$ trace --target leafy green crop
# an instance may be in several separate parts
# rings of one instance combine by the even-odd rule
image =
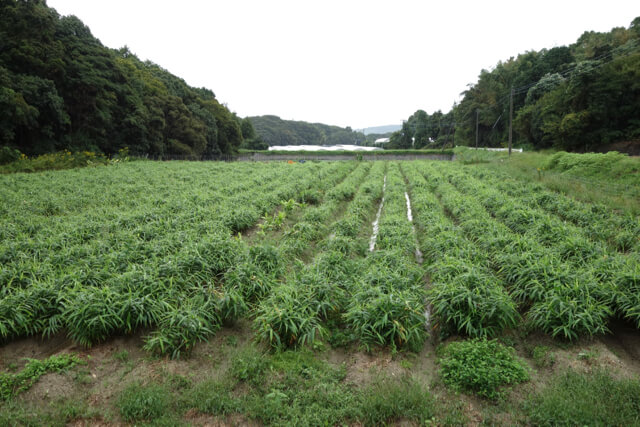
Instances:
[[[428,335],[425,328],[424,303],[421,292],[414,289],[388,291],[378,287],[370,287],[363,286],[359,292],[355,294],[344,316],[348,325],[355,330],[364,345],[369,349],[372,344],[379,345],[390,345],[393,349],[406,347],[418,352]]]
[[[293,284],[284,284],[274,289],[268,297],[261,301],[256,310],[256,315],[254,327],[259,338],[267,342],[273,347],[280,348],[301,346],[313,342],[316,338],[320,338],[326,333],[319,320],[317,306],[311,292],[303,288],[299,288]]]
[[[0,338],[3,342],[26,336],[64,333],[80,345],[90,346],[118,335],[148,330],[145,347],[154,352],[179,357],[226,325],[244,317],[253,323],[257,337],[277,348],[297,347],[330,335],[334,343],[358,340],[365,346],[418,349],[431,332],[491,338],[521,324],[567,340],[604,333],[615,315],[640,325],[637,278],[639,221],[636,217],[576,201],[537,184],[518,181],[495,172],[444,162],[227,163],[162,163],[130,161],[116,167],[0,176]],[[259,216],[265,213],[276,229],[259,234]],[[378,235],[370,252],[371,224],[380,208]],[[413,217],[408,218],[407,201],[411,202]]]
[[[443,321],[446,327],[450,327],[456,332],[463,333],[471,337],[494,337],[507,328],[511,328],[517,325],[519,317],[515,304],[505,290],[488,275],[474,268],[467,272],[457,275],[448,282],[436,282],[428,293],[428,298],[433,307],[433,314]]]

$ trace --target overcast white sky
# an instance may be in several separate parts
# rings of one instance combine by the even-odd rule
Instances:
[[[614,27],[627,27],[640,12],[640,0],[578,1],[549,0],[527,1],[411,1],[407,0],[379,1],[230,0],[226,1],[188,0],[175,1],[161,0],[47,0],[61,14],[78,16],[107,47],[118,48],[126,45],[143,60],[149,59],[186,80],[189,85],[211,88],[219,100],[241,116],[273,114],[284,118],[359,128],[400,123],[418,109],[448,111],[468,84],[476,82],[479,72],[520,53],[573,43],[585,30],[608,31]]]

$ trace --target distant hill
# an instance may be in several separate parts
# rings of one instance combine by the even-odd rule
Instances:
[[[380,126],[370,127],[362,129],[357,130],[363,133],[365,134],[363,135],[376,134],[386,134],[394,132],[401,129],[403,127],[400,125],[387,125],[383,126]]]
[[[256,134],[270,146],[279,145],[327,145],[350,144],[360,145],[364,142],[365,138],[364,134],[360,132],[354,132],[350,127],[344,128],[318,123],[312,123],[301,121],[284,120],[274,115],[248,117],[254,127]]]

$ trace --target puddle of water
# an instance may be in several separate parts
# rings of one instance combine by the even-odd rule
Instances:
[[[379,229],[379,222],[384,202],[385,199],[384,194],[386,187],[386,174],[383,181],[383,194],[376,217],[373,223],[372,222],[373,230],[372,235],[370,239],[369,250],[371,252],[373,252],[375,248],[375,245]]]
[[[423,263],[423,255],[419,248],[417,240],[415,227],[413,224],[413,220],[412,213],[411,204],[409,196],[407,192],[404,193],[407,207],[407,215],[408,219],[412,224],[412,229],[414,237],[416,241],[415,248],[415,256],[418,263],[421,264]]]
[[[423,255],[419,248],[416,233],[415,227],[413,224],[413,219],[412,215],[411,204],[409,196],[407,192],[404,193],[407,207],[407,215],[408,219],[412,224],[412,229],[415,241],[415,254],[416,260],[419,264],[423,264]],[[431,315],[429,306],[427,305],[424,313],[425,321],[425,327],[427,331],[430,331],[431,324],[430,323]]]
[[[412,214],[411,205],[408,193],[406,191],[404,194],[405,196],[407,208],[407,215],[409,222],[412,222],[413,220]]]

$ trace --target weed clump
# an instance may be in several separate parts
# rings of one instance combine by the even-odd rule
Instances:
[[[492,399],[497,399],[502,395],[501,386],[517,384],[529,380],[529,371],[525,364],[514,356],[513,349],[500,344],[495,340],[475,339],[470,341],[453,342],[443,349],[439,362],[441,366],[440,373],[445,384],[458,391],[467,392],[472,392],[480,396]]]
[[[164,415],[170,400],[170,395],[165,389],[157,385],[142,386],[141,384],[134,383],[123,390],[118,399],[117,403],[120,413],[124,420],[129,422],[138,421],[152,421]]]
[[[17,374],[5,373],[0,373],[0,401],[7,400],[29,389],[39,378],[47,373],[54,372],[59,372],[72,367],[82,362],[77,355],[71,355],[63,354],[61,355],[55,355],[43,360],[29,359],[23,370]]]
[[[598,370],[587,375],[571,371],[555,378],[549,386],[534,397],[527,406],[531,424],[543,426],[560,425],[637,425],[639,421],[640,407],[640,381],[629,379],[615,379],[606,372]]]
[[[433,418],[434,412],[434,399],[424,386],[408,378],[404,378],[400,380],[393,380],[386,378],[375,382],[362,392],[360,408],[361,418],[365,425],[378,425],[384,421],[407,419],[418,421],[425,423]]]

